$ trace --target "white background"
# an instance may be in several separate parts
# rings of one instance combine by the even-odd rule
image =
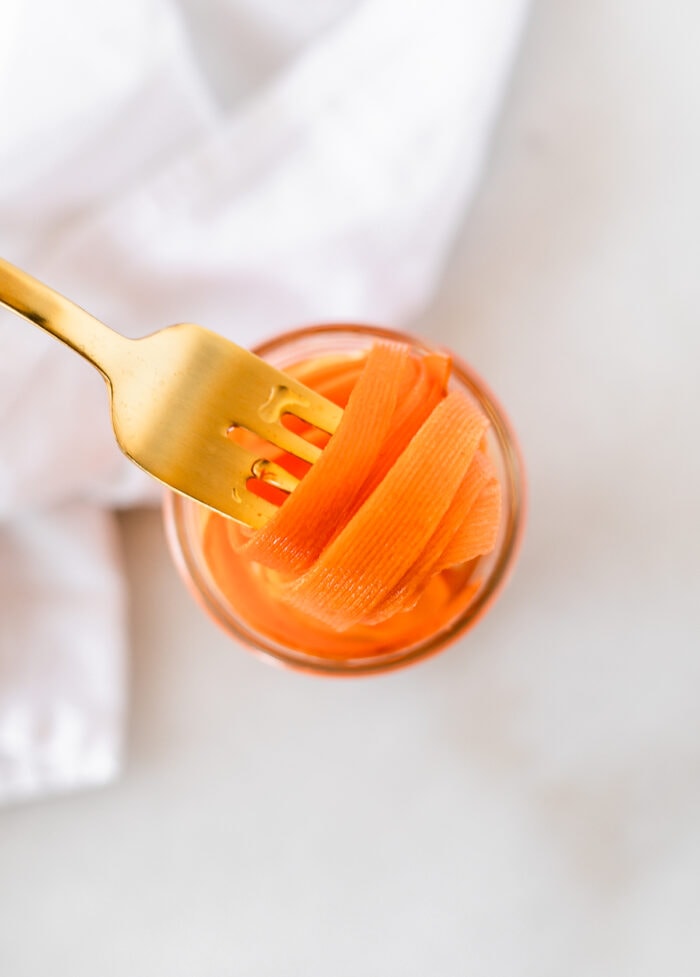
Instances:
[[[122,520],[132,595],[132,704],[126,769],[120,783],[108,789],[7,810],[0,815],[0,973],[11,976],[122,974],[215,977],[541,977],[695,975],[700,971],[700,730],[697,607],[699,358],[698,209],[700,82],[696,50],[700,13],[692,3],[542,1],[535,4],[480,194],[472,207],[435,303],[415,329],[455,348],[481,371],[504,401],[520,432],[530,474],[531,508],[526,544],[515,577],[496,610],[472,634],[441,657],[403,673],[350,683],[317,680],[268,668],[227,642],[188,600],[168,560],[157,515],[146,511]]]

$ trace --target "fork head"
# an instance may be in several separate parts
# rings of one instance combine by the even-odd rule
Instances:
[[[111,391],[113,425],[120,447],[131,460],[172,489],[251,528],[261,528],[274,514],[277,506],[249,490],[249,480],[258,479],[290,493],[299,481],[282,467],[269,460],[265,452],[252,451],[231,439],[232,432],[239,428],[252,433],[276,448],[313,464],[322,450],[281,423],[284,414],[291,414],[331,435],[339,424],[343,409],[241,347],[199,326],[187,323],[173,326],[129,343],[116,365],[112,364],[108,381]]]

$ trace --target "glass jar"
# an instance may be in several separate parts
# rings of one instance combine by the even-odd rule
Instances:
[[[492,606],[513,565],[523,530],[524,489],[522,465],[515,435],[501,407],[480,378],[468,366],[453,356],[450,384],[475,400],[489,419],[488,448],[502,486],[502,516],[496,549],[465,567],[444,571],[432,585],[431,594],[413,610],[393,617],[389,629],[381,624],[356,628],[340,636],[318,622],[305,620],[307,636],[302,644],[284,633],[285,610],[271,596],[267,615],[256,604],[266,599],[263,577],[255,572],[255,563],[241,569],[243,586],[223,592],[215,579],[205,558],[203,542],[208,519],[215,518],[207,509],[175,493],[166,494],[164,514],[167,537],[175,564],[189,591],[209,615],[232,639],[271,662],[308,672],[344,676],[381,672],[413,663],[438,652],[466,632]],[[418,338],[394,330],[358,325],[311,326],[286,333],[258,346],[254,352],[281,370],[293,372],[324,357],[360,359],[378,339],[404,343],[419,351],[431,351],[431,347]]]

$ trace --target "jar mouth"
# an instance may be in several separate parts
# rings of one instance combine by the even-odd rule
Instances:
[[[285,644],[251,626],[217,589],[201,553],[201,527],[209,512],[192,501],[173,493],[165,494],[164,517],[167,540],[177,569],[191,594],[207,614],[229,635],[250,651],[272,663],[319,675],[356,676],[382,672],[415,663],[441,651],[471,628],[490,608],[502,589],[514,564],[523,534],[525,499],[523,467],[517,440],[505,413],[491,391],[474,370],[448,350],[441,349],[407,333],[369,325],[333,324],[310,326],[287,332],[257,345],[253,351],[283,370],[319,356],[361,354],[379,339],[405,343],[422,352],[439,350],[448,353],[452,360],[452,384],[461,385],[483,410],[490,422],[490,448],[499,469],[503,496],[503,512],[499,541],[493,554],[481,559],[482,582],[472,600],[428,635],[396,647],[347,658],[326,657]]]

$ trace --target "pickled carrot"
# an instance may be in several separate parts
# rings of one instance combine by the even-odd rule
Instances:
[[[334,657],[371,642],[372,631],[391,637],[393,630],[411,625],[419,633],[428,619],[426,594],[435,602],[442,574],[458,567],[465,590],[477,586],[469,580],[472,564],[495,547],[500,525],[501,488],[485,442],[489,419],[463,392],[448,390],[449,358],[440,354],[418,355],[402,344],[383,342],[372,347],[344,406],[343,420],[318,459],[266,527],[251,534],[213,515],[204,541],[207,561],[223,591],[245,593],[246,606],[287,642]],[[335,377],[332,370],[304,380],[333,398]],[[291,460],[283,455],[274,459],[285,465]],[[339,368],[337,390],[342,389],[342,372]]]
[[[269,523],[253,535],[242,551],[247,557],[279,572],[297,574],[309,568],[327,545],[337,528],[345,523],[362,500],[362,489],[378,459],[389,432],[401,391],[413,366],[408,348],[379,344],[371,351],[367,364],[351,394],[343,416],[343,422],[321,455],[292,494]]]

